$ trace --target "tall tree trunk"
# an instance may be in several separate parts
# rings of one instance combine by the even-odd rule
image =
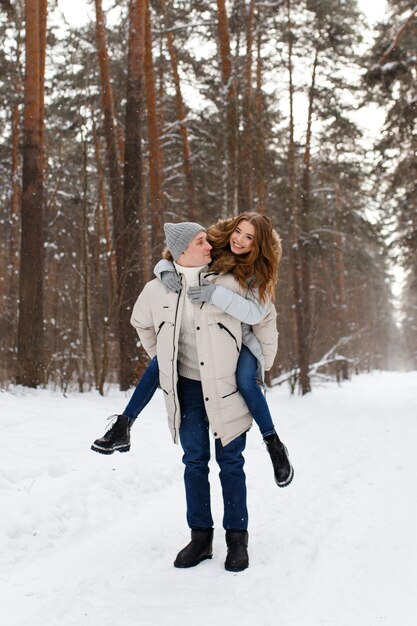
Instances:
[[[84,323],[83,336],[86,335],[89,340],[93,364],[95,385],[98,389],[99,369],[99,362],[96,336],[94,332],[91,316],[91,309],[90,305],[91,299],[90,254],[89,235],[88,204],[88,175],[87,152],[87,143],[83,137],[83,155],[82,159],[83,167],[83,193],[82,208],[83,214],[82,231],[83,235],[82,248],[82,273],[81,277],[83,297],[83,314],[82,318]],[[81,381],[83,386],[85,381]]]
[[[22,47],[22,42],[20,33],[18,33],[15,44],[16,48],[15,64],[18,69],[18,78],[15,82],[15,100],[12,106],[11,117],[12,148],[11,161],[11,194],[10,215],[11,233],[9,245],[9,263],[10,269],[9,276],[10,280],[9,287],[9,299],[14,311],[13,318],[17,319],[16,312],[16,308],[18,304],[18,254],[20,239],[20,225],[22,194],[20,171],[21,162],[20,157],[21,105],[23,94],[23,87],[21,77],[21,71],[22,65],[21,61]],[[12,7],[10,13],[11,18],[17,20],[16,8]],[[14,338],[12,345],[15,346],[16,342]]]
[[[335,247],[334,251],[335,257],[336,287],[337,321],[337,326],[338,338],[345,336],[348,330],[347,309],[346,295],[345,276],[344,247],[344,235],[342,231],[342,218],[341,195],[341,191],[338,185],[336,187],[336,224]],[[340,375],[345,381],[348,377],[348,369],[347,360],[342,361]],[[342,347],[340,352],[346,356]]]
[[[157,86],[155,86],[155,93],[157,93],[156,100],[157,105],[156,106],[157,110],[156,114],[157,120],[157,131],[161,141],[163,136],[165,120],[164,109],[163,105],[165,92],[165,64],[162,60],[164,57],[164,52],[163,39],[161,36],[160,40],[159,55],[161,60],[158,67],[158,77]],[[159,168],[162,173],[163,171],[163,154],[162,150],[159,150]]]
[[[266,209],[266,192],[265,169],[265,145],[263,117],[264,113],[264,99],[262,91],[262,85],[263,65],[261,53],[261,33],[259,29],[257,36],[257,54],[256,77],[255,111],[256,115],[255,139],[256,169],[255,167],[257,202],[257,209],[259,213],[264,214]],[[259,17],[257,22],[260,23]]]
[[[252,158],[253,150],[252,144],[253,128],[253,97],[252,80],[253,46],[254,12],[255,4],[254,0],[250,0],[249,9],[246,24],[246,51],[244,71],[244,88],[242,113],[243,117],[243,128],[241,150],[238,167],[239,189],[238,208],[240,212],[253,210],[253,162]]]
[[[153,266],[151,262],[160,258],[161,252],[164,246],[164,233],[162,227],[164,219],[163,205],[164,201],[163,183],[164,171],[164,156],[163,149],[165,117],[164,110],[165,77],[166,65],[163,61],[164,57],[164,42],[162,37],[160,37],[160,61],[158,67],[158,72],[157,81],[154,72],[155,82],[154,88],[155,92],[156,120],[156,136],[158,139],[157,147],[158,169],[161,179],[161,203],[162,219],[152,214],[152,208],[146,196],[147,192],[145,184],[143,187],[143,220],[148,226],[149,237],[144,237],[144,254],[149,261],[146,268],[145,281],[153,279]],[[151,71],[153,71],[152,53],[148,61]]]
[[[191,154],[186,123],[186,114],[185,107],[182,95],[180,80],[178,69],[178,63],[173,34],[169,27],[166,9],[165,0],[160,0],[166,28],[166,33],[168,49],[170,56],[172,74],[173,74],[176,96],[176,101],[177,115],[179,123],[179,130],[181,138],[183,157],[183,166],[186,183],[188,202],[187,218],[196,221],[197,217],[197,210],[191,162]]]
[[[43,327],[43,283],[44,261],[43,203],[41,141],[43,122],[43,90],[44,78],[41,74],[41,33],[44,27],[39,21],[46,18],[46,0],[25,0],[25,45],[26,49],[24,99],[25,106],[24,113],[23,163],[22,176],[22,217],[20,267],[18,341],[17,382],[26,386],[35,387],[44,380],[43,345],[44,332]]]
[[[117,286],[117,272],[114,249],[111,236],[111,232],[109,214],[106,197],[103,166],[100,155],[100,148],[95,119],[94,110],[92,110],[92,134],[98,179],[98,199],[100,207],[100,214],[103,225],[106,255],[108,267],[108,272],[110,284],[110,300],[112,300]]]
[[[145,33],[145,72],[146,94],[147,116],[147,125],[149,156],[149,189],[152,231],[152,246],[155,260],[160,257],[164,237],[163,232],[163,196],[162,191],[163,173],[161,167],[162,160],[160,138],[158,130],[158,120],[156,98],[155,75],[152,50],[152,31],[150,7],[149,0],[146,0]]]
[[[297,335],[296,340],[298,357],[299,379],[300,388],[303,395],[311,391],[309,375],[309,366],[303,315],[302,285],[299,243],[298,209],[297,194],[296,165],[296,159],[294,133],[294,94],[292,40],[291,5],[291,0],[287,0],[288,30],[288,58],[289,80],[289,97],[290,115],[288,160],[290,195],[291,253],[293,292],[293,310],[295,315]]]
[[[126,325],[126,317],[123,311],[124,290],[126,275],[126,251],[124,245],[124,236],[125,228],[123,208],[123,189],[122,174],[120,162],[120,146],[118,145],[119,135],[117,131],[114,109],[113,95],[110,80],[107,46],[105,32],[105,20],[101,0],[95,0],[96,16],[96,38],[100,70],[102,101],[104,120],[104,132],[106,143],[106,151],[112,209],[114,250],[116,255],[117,281],[119,306],[118,317],[119,345],[119,381],[122,389],[126,385],[122,379],[125,342],[124,338],[130,333],[130,324]]]
[[[236,215],[238,210],[237,197],[237,134],[238,130],[237,126],[237,108],[236,85],[235,78],[233,74],[233,67],[231,53],[229,27],[225,3],[225,0],[217,0],[218,32],[220,60],[221,71],[224,90],[225,113],[226,119],[226,153],[225,157],[226,165],[226,188],[225,209],[228,216]]]
[[[38,0],[39,4],[39,65],[40,69],[39,76],[39,97],[40,119],[44,120],[45,109],[44,94],[44,82],[46,58],[46,43],[47,9],[47,0]],[[45,162],[44,131],[44,124],[43,121],[40,125],[40,167],[42,179],[42,192],[44,192]]]
[[[129,28],[128,61],[125,130],[124,195],[123,207],[125,228],[123,238],[126,260],[123,296],[121,303],[122,332],[120,338],[122,355],[121,366],[121,389],[127,389],[137,382],[138,374],[136,367],[138,363],[138,353],[135,336],[130,321],[134,303],[144,283],[144,278],[141,269],[141,252],[139,243],[142,237],[146,236],[146,224],[143,224],[142,205],[142,157],[141,134],[141,117],[143,102],[142,86],[144,62],[144,40],[145,4],[144,0],[130,0],[129,9]]]
[[[95,119],[94,110],[92,107],[92,134],[94,146],[94,150],[98,179],[99,226],[101,226],[104,234],[109,283],[109,298],[101,298],[101,305],[100,314],[103,320],[103,330],[101,360],[97,387],[100,394],[103,395],[104,391],[104,386],[109,367],[109,337],[114,317],[118,313],[117,298],[117,271],[114,251],[111,234],[109,214],[106,197],[104,179],[104,174],[100,154],[100,148]]]
[[[20,121],[19,102],[13,105],[11,118],[12,134],[11,176],[10,230],[9,253],[9,280],[8,297],[10,305],[14,309],[17,302],[17,256],[19,240],[19,233],[18,231],[19,225],[21,198],[21,184],[19,178],[19,135]],[[14,319],[16,314],[12,315],[12,310],[8,310],[10,319]]]
[[[303,168],[301,188],[301,215],[300,224],[301,228],[299,249],[301,260],[301,278],[302,300],[303,332],[303,340],[305,359],[309,364],[313,333],[311,309],[311,293],[310,228],[311,198],[311,155],[312,123],[316,82],[316,76],[318,60],[318,48],[316,48],[313,62],[311,82],[309,92],[309,97],[307,122],[305,148],[303,158]]]
[[[124,267],[123,251],[121,247],[121,237],[124,227],[122,205],[123,200],[122,181],[119,152],[117,140],[116,125],[114,109],[113,95],[110,81],[109,66],[105,28],[105,17],[103,12],[101,0],[95,0],[96,16],[96,36],[101,82],[101,91],[104,122],[104,132],[106,143],[106,153],[109,178],[109,183],[112,206],[114,239],[115,243],[116,261],[119,280],[123,273]]]

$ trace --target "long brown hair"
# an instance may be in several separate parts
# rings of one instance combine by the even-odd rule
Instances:
[[[260,300],[264,301],[268,298],[275,300],[275,288],[278,278],[278,271],[282,253],[280,238],[274,228],[271,218],[255,212],[244,212],[233,218],[221,219],[207,230],[207,239],[213,247],[212,255],[213,259],[210,269],[222,273],[231,272],[243,287],[249,285],[258,288]],[[230,249],[230,237],[241,220],[246,220],[254,226],[255,231],[253,248],[249,253],[240,255],[233,254]]]

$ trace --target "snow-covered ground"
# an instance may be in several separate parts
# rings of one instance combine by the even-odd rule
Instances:
[[[224,571],[225,545],[221,524],[222,506],[216,463],[212,465],[213,512],[216,522],[213,558],[189,570],[176,570],[171,564],[178,550],[190,540],[185,520],[180,448],[172,444],[166,423],[162,397],[159,391],[134,427],[131,453],[105,456],[90,451],[90,443],[105,431],[107,415],[123,410],[127,396],[113,389],[105,399],[94,393],[63,396],[51,391],[14,388],[0,394],[0,591],[1,623],[7,626],[237,626],[415,626],[417,617],[417,373],[374,373],[343,384],[325,384],[306,397],[290,397],[286,388],[275,389],[267,394],[280,434],[288,446],[295,469],[294,481],[286,490],[274,484],[270,462],[258,431],[252,428],[245,453],[250,515],[250,568],[238,575]]]

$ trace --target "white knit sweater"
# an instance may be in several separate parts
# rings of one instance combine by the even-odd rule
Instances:
[[[181,376],[194,380],[201,380],[196,344],[195,327],[195,318],[194,313],[196,305],[191,302],[186,294],[184,303],[180,328],[178,352],[178,371]],[[199,285],[199,275],[206,266],[196,267],[185,267],[174,263],[177,272],[183,276],[183,287],[186,293],[189,287]]]

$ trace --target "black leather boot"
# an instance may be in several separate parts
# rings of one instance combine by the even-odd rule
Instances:
[[[226,542],[228,550],[225,564],[225,568],[227,571],[238,572],[245,570],[249,566],[248,547],[248,532],[245,530],[241,531],[233,530],[226,530]]]
[[[203,560],[212,558],[213,527],[210,529],[191,529],[191,542],[179,552],[174,562],[174,566],[178,568],[187,568],[196,566]]]
[[[91,447],[92,450],[100,453],[109,455],[114,453],[115,451],[124,452],[128,452],[130,449],[130,430],[132,422],[126,415],[117,415],[107,419],[118,418],[113,423],[111,427],[104,435],[104,436],[94,441]]]
[[[275,433],[265,437],[264,440],[273,465],[275,481],[279,487],[285,487],[291,483],[294,475],[294,470],[289,460],[287,448],[280,440],[277,434]]]

